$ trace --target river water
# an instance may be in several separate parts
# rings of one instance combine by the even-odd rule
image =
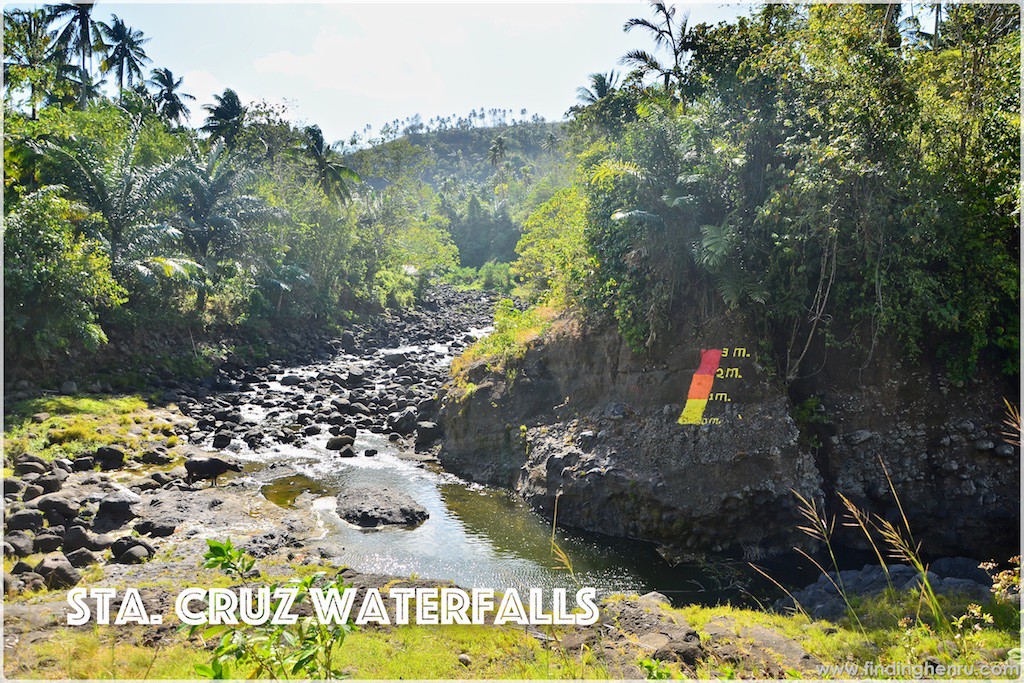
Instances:
[[[362,572],[450,580],[463,587],[509,588],[594,586],[601,594],[661,592],[677,604],[754,603],[771,595],[771,587],[742,560],[724,557],[708,558],[699,563],[668,564],[651,544],[557,528],[553,540],[569,559],[571,571],[553,551],[551,524],[510,493],[464,481],[438,467],[403,458],[385,436],[360,430],[354,445],[357,453],[376,448],[377,456],[345,458],[325,448],[326,436],[299,446],[281,445],[255,450],[237,449],[237,457],[251,462],[247,469],[261,484],[261,494],[279,505],[309,508],[326,540],[343,549],[333,560]],[[429,511],[428,521],[415,528],[363,529],[342,520],[336,513],[334,495],[354,487],[387,488],[405,493]],[[430,358],[429,362],[448,365],[451,358],[444,343],[384,350],[419,353]],[[795,579],[792,561],[785,558],[768,565],[773,575]],[[251,404],[241,409],[248,420],[261,421],[267,412]],[[318,365],[288,369],[287,373],[309,376],[318,372]],[[286,392],[290,389],[272,381],[271,389]],[[478,337],[489,332],[487,328],[471,330]]]

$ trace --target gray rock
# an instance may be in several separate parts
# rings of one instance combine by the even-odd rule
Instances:
[[[70,519],[76,516],[80,508],[80,502],[74,495],[64,492],[58,492],[41,496],[35,500],[34,505],[45,513],[49,514],[51,513],[59,515],[66,519]]]
[[[7,518],[6,522],[6,526],[9,531],[28,530],[35,530],[43,527],[44,515],[40,510],[25,509],[14,513]]]
[[[51,533],[42,533],[33,538],[33,551],[36,553],[47,553],[55,551],[61,547],[63,540],[61,536]]]
[[[59,589],[72,587],[81,581],[81,574],[64,555],[55,555],[44,558],[33,570],[43,578],[47,587],[51,589]]]
[[[80,456],[72,461],[73,469],[78,472],[92,470],[95,466],[94,458],[90,456]]]
[[[60,393],[66,395],[70,395],[74,394],[78,392],[77,384],[73,381],[68,380],[63,383],[60,388]]]
[[[84,548],[79,549],[66,554],[68,561],[76,568],[82,568],[99,563],[100,559],[96,554],[89,550]]]
[[[980,584],[991,585],[992,579],[986,571],[980,568],[980,561],[964,557],[947,557],[937,559],[929,565],[929,570],[942,578],[966,579]]]
[[[36,474],[40,475],[44,474],[48,471],[45,465],[33,460],[21,460],[14,465],[13,471],[15,475],[22,476],[29,474]]]
[[[134,528],[137,532],[143,535],[148,535],[152,537],[164,537],[172,535],[176,528],[176,524],[170,521],[164,520],[156,520],[148,519],[137,522]]]
[[[429,516],[427,511],[406,494],[385,488],[378,489],[356,488],[344,492],[337,497],[337,510],[342,519],[359,526],[369,528],[388,525],[413,526],[424,522]]]
[[[329,450],[341,451],[344,447],[351,447],[354,443],[354,438],[347,435],[341,435],[332,437],[327,441],[326,448]]]
[[[990,440],[984,439],[980,439],[974,442],[974,446],[975,450],[980,451],[986,451],[995,449],[995,444]]]
[[[1013,446],[1006,443],[1002,443],[995,447],[993,452],[997,456],[1005,458],[1011,458],[1015,455],[1015,450]]]
[[[34,546],[34,542],[31,536],[23,531],[14,531],[4,535],[4,542],[11,547],[11,554],[17,557],[25,557],[33,553]]]
[[[24,483],[18,479],[9,477],[3,479],[4,485],[4,495],[19,494],[24,488]]]
[[[150,559],[151,554],[143,545],[135,545],[130,547],[115,558],[113,562],[117,564],[126,564],[124,565],[140,564]]]
[[[124,452],[117,448],[104,446],[97,449],[94,458],[95,460],[103,470],[111,470],[123,467],[125,459]]]
[[[626,408],[622,403],[614,402],[608,404],[605,408],[603,413],[606,418],[614,420],[620,420],[626,418]]]
[[[136,494],[126,490],[121,490],[109,494],[102,498],[98,506],[97,517],[103,517],[112,519],[125,520],[132,519],[137,516],[132,509],[132,506],[141,502],[141,498]]]
[[[214,434],[212,444],[214,448],[221,449],[227,448],[230,444],[233,438],[231,432],[221,431]]]
[[[425,447],[430,445],[436,441],[442,436],[440,427],[436,423],[427,421],[417,422],[416,429],[416,434],[415,443],[417,447]]]
[[[846,436],[848,442],[853,445],[860,445],[875,436],[874,432],[867,430],[858,430],[853,432],[852,432]]]
[[[282,385],[287,386],[296,386],[301,384],[302,380],[299,376],[295,375],[285,375],[279,380]]]
[[[410,406],[403,410],[390,413],[387,418],[387,428],[391,431],[399,434],[403,436],[408,436],[416,429],[417,415],[416,409]]]

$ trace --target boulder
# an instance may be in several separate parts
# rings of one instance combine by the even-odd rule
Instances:
[[[5,544],[11,548],[11,555],[18,557],[25,557],[33,553],[34,546],[34,542],[31,536],[23,531],[14,531],[4,535]],[[5,555],[8,553],[5,547]]]
[[[126,490],[121,490],[109,494],[102,498],[98,506],[97,517],[99,517],[115,520],[127,520],[132,519],[137,516],[132,509],[132,506],[140,502],[141,498],[136,494]]]
[[[117,448],[104,446],[97,449],[93,458],[103,470],[113,470],[123,467],[125,459],[125,453]]]
[[[77,498],[68,493],[62,492],[43,495],[36,499],[34,504],[40,510],[47,514],[54,513],[66,519],[72,519],[77,515],[80,508],[80,504]]]
[[[34,538],[33,543],[33,552],[38,553],[47,553],[55,551],[61,547],[63,540],[61,536],[51,533],[41,533]]]
[[[417,410],[413,407],[408,407],[403,410],[390,413],[387,418],[387,428],[392,432],[397,433],[403,436],[407,436],[413,432],[416,428],[417,418]]]
[[[79,472],[92,470],[95,466],[95,459],[91,456],[80,456],[72,461],[73,470]]]
[[[351,448],[354,443],[354,438],[346,435],[338,435],[330,438],[325,446],[329,450],[341,451],[346,446]]]
[[[96,554],[89,550],[84,548],[79,549],[66,554],[68,561],[76,568],[83,568],[97,563],[101,560]]]
[[[415,444],[417,448],[430,446],[441,437],[441,429],[436,423],[427,421],[422,421],[416,423],[416,433]]]
[[[233,437],[231,433],[226,431],[220,431],[214,434],[212,444],[214,448],[219,449],[227,448],[230,444]]]
[[[148,535],[152,537],[164,537],[172,535],[176,528],[176,524],[172,522],[164,520],[156,520],[148,519],[138,522],[134,527],[137,532],[143,535]]]
[[[430,517],[427,511],[406,494],[386,488],[377,489],[355,488],[340,494],[337,498],[337,513],[345,520],[360,527],[369,528],[389,525],[408,526],[418,525]]]
[[[35,530],[41,528],[44,522],[44,514],[39,510],[26,509],[14,513],[7,518],[6,523],[7,531],[30,530]]]
[[[76,569],[64,555],[53,555],[45,558],[35,567],[34,572],[42,576],[47,587],[53,589],[70,588],[80,582],[82,577],[80,572]]]

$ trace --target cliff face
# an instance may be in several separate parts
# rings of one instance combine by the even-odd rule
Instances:
[[[650,540],[684,552],[742,548],[751,557],[767,550],[788,548],[799,539],[795,491],[836,508],[836,489],[890,519],[896,510],[878,457],[887,465],[918,537],[932,553],[966,553],[987,559],[995,548],[1013,548],[1019,524],[1019,452],[998,438],[1002,402],[997,381],[958,389],[940,384],[933,370],[892,367],[877,377],[851,377],[840,358],[833,358],[834,374],[822,373],[813,389],[821,402],[809,421],[815,434],[801,438],[786,389],[755,361],[757,342],[740,321],[726,316],[669,344],[652,359],[633,354],[613,329],[583,329],[571,319],[558,322],[507,375],[492,372],[481,361],[443,393],[440,415],[446,438],[440,457],[446,469],[473,481],[512,489],[549,518],[558,496],[558,523],[608,534]],[[695,406],[685,402],[708,383],[694,381],[705,349],[722,351],[699,424],[678,424],[684,408],[692,421]]]

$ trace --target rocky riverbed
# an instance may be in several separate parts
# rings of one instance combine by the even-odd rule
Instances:
[[[5,648],[10,653],[47,640],[61,627],[67,610],[63,591],[75,585],[141,588],[149,611],[167,613],[174,593],[185,585],[216,578],[199,568],[207,539],[231,539],[258,560],[267,580],[293,577],[298,566],[330,569],[346,551],[331,525],[343,525],[360,539],[374,539],[396,551],[456,537],[450,553],[466,555],[468,564],[496,563],[521,568],[522,558],[499,548],[540,542],[546,554],[549,530],[508,501],[487,508],[486,524],[465,520],[464,536],[444,536],[454,517],[435,531],[429,527],[432,512],[447,514],[486,499],[485,491],[441,471],[436,456],[443,435],[436,421],[439,390],[447,380],[449,359],[487,331],[495,299],[438,288],[417,311],[356,326],[337,337],[296,341],[297,361],[250,365],[229,356],[213,376],[197,383],[163,376],[153,384],[160,403],[120,417],[125,437],[72,458],[44,458],[27,451],[5,461],[5,594],[18,598],[5,604]],[[605,602],[601,624],[561,635],[560,648],[582,652],[604,649],[610,672],[623,676],[641,675],[635,663],[644,655],[692,669],[709,661],[749,661],[756,654],[761,672],[810,671],[817,663],[799,643],[770,629],[736,623],[718,615],[697,632],[677,614],[664,610],[665,596],[652,593],[641,598]],[[360,587],[382,587],[397,580],[426,587],[457,576],[455,567],[439,564],[426,580],[396,571],[382,571],[370,561],[361,571],[345,569],[345,579]],[[936,587],[983,597],[985,577],[965,560],[937,568]],[[843,612],[823,579],[795,595],[819,617],[837,619]],[[303,460],[316,462],[316,472],[357,471],[359,485],[331,488],[330,477],[310,477],[301,467]],[[880,586],[880,572],[870,568],[843,578],[868,594]],[[573,547],[567,546],[581,581],[600,578]],[[62,439],[69,429],[52,427],[50,414],[35,414],[26,419]],[[388,485],[417,475],[425,481],[416,497]],[[159,643],[172,633],[170,626],[146,628],[145,643]],[[8,402],[36,397],[39,392],[24,384],[7,393]],[[383,525],[397,528],[395,536],[374,536]],[[532,586],[539,576],[526,572],[519,579]],[[900,580],[909,585],[914,577],[897,568]],[[623,418],[616,413],[604,417],[615,425]],[[612,556],[609,563],[620,567],[626,560]]]
[[[492,315],[493,297],[481,293],[464,294],[442,288],[433,290],[418,310],[352,327],[335,339],[319,340],[304,350],[310,363],[289,368],[274,362],[250,367],[229,358],[212,377],[195,384],[167,378],[156,387],[167,405],[150,414],[182,444],[136,452],[119,445],[104,446],[73,459],[57,458],[50,461],[28,452],[6,462],[13,474],[5,478],[5,557],[20,558],[46,556],[32,563],[19,560],[5,576],[6,592],[68,587],[81,581],[82,571],[97,564],[138,565],[153,559],[165,546],[177,547],[181,538],[221,536],[230,533],[263,534],[253,551],[260,555],[322,535],[322,530],[282,508],[268,505],[256,494],[268,475],[279,479],[285,472],[261,476],[253,464],[246,475],[235,475],[246,455],[283,444],[293,447],[317,445],[335,458],[375,457],[375,449],[354,449],[358,437],[369,432],[387,439],[401,456],[421,464],[435,460],[430,450],[441,434],[433,418],[437,389],[446,379],[449,359],[484,334]],[[361,526],[413,525],[426,519],[426,511],[402,493],[364,487],[339,496],[339,515]],[[237,476],[221,489],[210,488],[215,476]],[[24,386],[8,398],[28,398],[33,392]],[[37,413],[32,419],[43,423],[51,416]]]

